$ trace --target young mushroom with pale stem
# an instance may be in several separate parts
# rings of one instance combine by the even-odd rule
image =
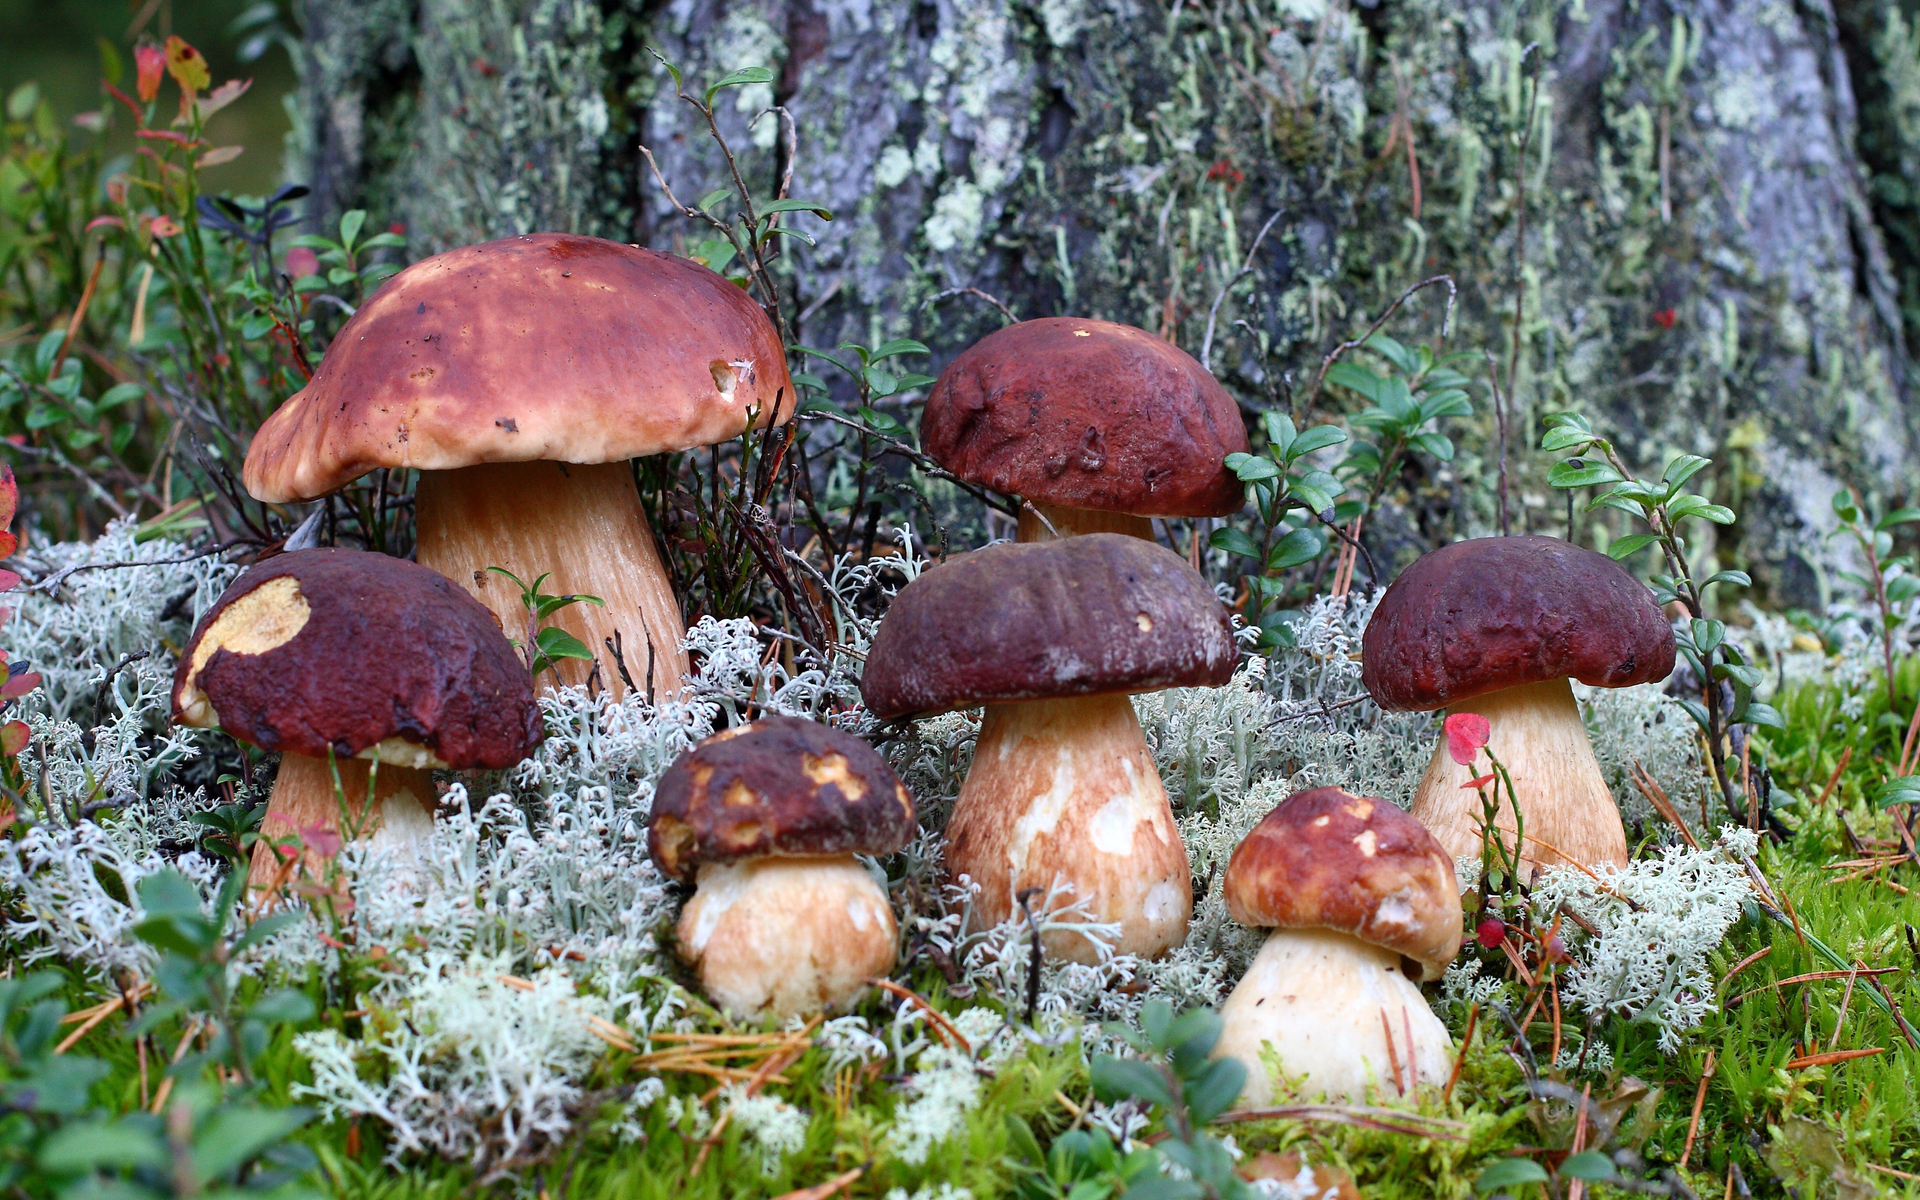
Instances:
[[[1237,658],[1227,614],[1207,583],[1180,557],[1150,542],[1111,532],[1026,544],[999,544],[955,557],[918,577],[894,598],[869,649],[861,690],[871,712],[885,720],[985,705],[985,715],[970,768],[947,827],[947,870],[980,886],[975,913],[991,925],[1016,913],[1022,892],[1067,884],[1095,922],[1120,925],[1114,952],[1156,957],[1184,940],[1192,908],[1190,867],[1162,784],[1128,695],[1173,687],[1220,686],[1230,680]],[[1097,960],[1099,945],[1071,930],[1053,930],[1045,938],[1048,953],[1083,963]]]
[[[1620,813],[1595,756],[1569,681],[1573,677],[1591,686],[1621,687],[1664,679],[1674,668],[1675,642],[1671,627],[1645,586],[1608,556],[1547,536],[1512,536],[1456,542],[1423,556],[1396,579],[1373,612],[1362,641],[1362,680],[1375,701],[1385,710],[1471,712],[1487,717],[1492,733],[1487,748],[1509,770],[1524,820],[1523,863],[1547,867],[1562,862],[1627,864],[1627,847]],[[1481,804],[1468,783],[1476,771],[1455,761],[1440,738],[1410,808],[1452,855],[1477,857],[1481,849]],[[1509,839],[1514,829],[1512,810],[1503,802],[1496,823]]]
[[[1220,1012],[1225,1028],[1214,1054],[1239,1058],[1249,1069],[1241,1105],[1262,1108],[1274,1098],[1266,1055],[1272,1055],[1284,1076],[1303,1077],[1307,1096],[1363,1102],[1368,1092],[1406,1094],[1418,1083],[1443,1083],[1451,1069],[1450,1038],[1414,981],[1438,979],[1462,947],[1463,912],[1452,859],[1419,822],[1386,801],[1327,787],[1294,793],[1257,824],[1231,855],[1223,885],[1229,912],[1241,924],[1274,929]]]
[[[924,450],[940,465],[968,482],[1021,496],[1027,503],[1018,525],[1019,542],[1111,531],[1153,541],[1150,517],[1219,517],[1233,514],[1245,503],[1243,485],[1223,463],[1228,454],[1247,451],[1247,438],[1237,404],[1201,365],[1177,346],[1136,327],[1085,318],[1055,317],[1026,321],[997,330],[964,351],[944,370],[928,395],[920,428]]]
[[[435,798],[431,769],[504,769],[522,760],[542,739],[542,724],[528,672],[488,610],[437,572],[385,555],[342,549],[307,549],[279,555],[243,573],[202,618],[176,669],[172,698],[173,720],[185,725],[215,729],[282,756],[249,876],[255,886],[266,886],[278,868],[268,840],[340,829],[341,802],[378,844],[408,845],[430,836]],[[310,874],[320,876],[325,857],[309,848],[305,861]],[[366,798],[370,775],[377,792],[370,812]]]
[[[649,854],[664,875],[697,886],[677,925],[677,945],[711,999],[737,1018],[781,1017],[849,1007],[872,977],[888,975],[896,960],[898,932],[885,891],[855,856],[888,854],[903,846],[916,828],[913,799],[879,754],[858,738],[809,720],[769,715],[753,723],[714,734],[679,758],[663,776],[655,792],[649,835]]]
[[[530,585],[544,573],[548,593],[596,595],[605,603],[563,608],[549,622],[579,638],[597,656],[617,631],[635,684],[670,693],[687,673],[682,622],[628,460],[718,443],[791,417],[796,404],[781,339],[765,314],[739,287],[691,260],[595,238],[540,232],[447,251],[414,264],[389,280],[342,326],[308,384],[274,413],[254,437],[243,469],[244,484],[253,497],[273,504],[318,499],[376,468],[420,470],[416,499],[417,559],[480,597],[517,639],[531,636],[518,588],[486,568],[503,567]],[[575,659],[558,664],[563,682],[584,682],[590,666]],[[616,694],[625,689],[610,665],[600,677]]]

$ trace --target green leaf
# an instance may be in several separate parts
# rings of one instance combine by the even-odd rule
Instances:
[[[1136,1098],[1164,1106],[1171,1105],[1174,1099],[1163,1070],[1138,1059],[1123,1059],[1107,1055],[1097,1055],[1091,1064],[1090,1075],[1095,1095],[1104,1102],[1111,1103],[1130,1098]]]
[[[1270,410],[1263,415],[1263,423],[1270,446],[1270,452],[1277,458],[1285,458],[1288,450],[1296,436],[1296,427],[1290,418],[1286,413]]]
[[[1382,333],[1375,333],[1367,339],[1364,345],[1369,349],[1376,351],[1391,362],[1402,372],[1410,376],[1418,373],[1418,367],[1411,352],[1400,342]]]
[[[1725,639],[1725,625],[1718,620],[1707,618],[1692,618],[1690,624],[1690,630],[1693,646],[1703,656],[1710,655]]]
[[[551,661],[566,659],[591,660],[593,653],[576,637],[559,628],[549,627],[539,631],[536,637],[536,647],[540,655]]]
[[[1776,709],[1769,705],[1758,702],[1750,702],[1744,714],[1744,722],[1749,725],[1785,730],[1787,726],[1784,716]]]
[[[1571,462],[1557,463],[1550,471],[1548,481],[1551,487],[1567,489],[1622,482],[1625,478],[1610,465],[1603,462],[1595,463],[1583,463],[1577,467]]]
[[[1281,468],[1270,459],[1241,452],[1226,455],[1225,464],[1242,482],[1253,482],[1275,478],[1281,475]]]
[[[1447,436],[1434,432],[1415,434],[1409,441],[1410,446],[1426,453],[1441,462],[1451,462],[1455,453],[1453,444]]]
[[[1761,670],[1753,666],[1728,663],[1718,663],[1713,670],[1713,676],[1722,679],[1732,679],[1750,689],[1757,687],[1764,681],[1765,675]]]
[[[1207,1194],[1201,1184],[1190,1179],[1177,1180],[1161,1175],[1151,1175],[1128,1184],[1125,1194],[1126,1200],[1199,1200]]]
[[[1659,540],[1654,534],[1631,534],[1614,539],[1607,549],[1608,555],[1616,561],[1623,560],[1650,544]]]
[[[225,1105],[216,1111],[197,1131],[192,1154],[195,1174],[204,1182],[224,1177],[307,1123],[312,1117],[312,1110],[300,1107],[272,1109],[247,1105]]]
[[[125,1121],[90,1121],[59,1128],[47,1138],[38,1152],[38,1167],[55,1175],[91,1173],[101,1168],[160,1167],[167,1163],[168,1156],[160,1139],[153,1131],[140,1129]]]
[[[1542,437],[1541,450],[1554,453],[1577,449],[1583,449],[1592,443],[1593,439],[1591,432],[1585,429],[1563,427],[1548,430]]]
[[[1883,531],[1898,525],[1920,521],[1920,507],[1904,507],[1888,513],[1877,522],[1874,527],[1876,531]]]
[[[1283,452],[1283,457],[1290,463],[1306,455],[1330,446],[1346,442],[1349,437],[1346,431],[1333,424],[1320,424],[1300,433]]]
[[[354,248],[355,242],[364,225],[367,215],[365,210],[353,209],[343,214],[339,220],[340,245],[350,250]]]
[[[1245,557],[1256,558],[1260,556],[1259,546],[1247,532],[1237,528],[1228,527],[1215,530],[1210,536],[1209,545],[1214,548]]]
[[[1570,1156],[1559,1165],[1558,1174],[1565,1177],[1594,1182],[1602,1182],[1613,1179],[1615,1175],[1613,1163],[1602,1151],[1588,1150]]]
[[[1702,583],[1702,590],[1706,587],[1721,583],[1726,583],[1744,587],[1751,586],[1751,578],[1747,573],[1737,570],[1723,570],[1715,573]]]
[[[1355,392],[1376,404],[1380,404],[1380,396],[1384,380],[1373,372],[1358,364],[1343,360],[1328,371],[1326,382]]]
[[[1500,1188],[1532,1183],[1547,1183],[1550,1175],[1538,1164],[1528,1159],[1510,1158],[1496,1163],[1481,1174],[1474,1186],[1477,1193],[1488,1193]]]
[[[1291,531],[1274,546],[1267,560],[1268,569],[1274,571],[1284,570],[1314,560],[1325,551],[1325,542],[1319,532],[1312,529],[1302,528]]]
[[[1231,1107],[1238,1098],[1245,1085],[1247,1074],[1246,1066],[1233,1056],[1210,1061],[1199,1077],[1186,1085],[1185,1092],[1189,1110],[1194,1122],[1205,1124]]]
[[[760,207],[759,212],[766,215],[800,211],[812,212],[822,220],[831,221],[833,217],[830,210],[812,202],[790,199],[783,199],[773,201]],[[875,358],[884,356],[876,351]],[[923,346],[921,352],[926,352]]]
[[[142,384],[128,382],[116,385],[101,395],[94,405],[96,412],[101,412],[140,398],[146,394],[146,389]]]
[[[1885,808],[1898,804],[1909,804],[1920,803],[1920,776],[1909,775],[1896,777],[1883,782],[1875,788],[1873,795],[1875,804],[1880,807]]]
[[[734,71],[709,87],[705,94],[705,103],[710,109],[717,94],[727,88],[746,85],[772,83],[776,77],[773,71],[764,67],[750,67]]]
[[[1662,476],[1662,480],[1671,488],[1676,489],[1710,464],[1711,460],[1697,455],[1683,454],[1671,460]]]
[[[1448,417],[1459,417],[1470,416],[1473,410],[1466,391],[1454,388],[1437,391],[1429,394],[1419,403],[1419,411],[1423,422]]]

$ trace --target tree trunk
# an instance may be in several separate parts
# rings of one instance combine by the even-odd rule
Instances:
[[[1891,258],[1881,229],[1899,213],[1869,196],[1866,179],[1915,161],[1920,69],[1872,17],[1837,20],[1828,0],[1781,6],[1700,0],[1679,20],[1663,5],[1587,0],[1583,8],[1408,0],[1361,7],[1332,0],[858,0],[678,0],[670,6],[583,0],[421,0],[411,20],[362,21],[358,0],[302,0],[311,43],[295,164],[330,206],[367,202],[409,228],[415,254],[534,228],[566,228],[676,249],[696,233],[668,206],[635,150],[643,139],[683,202],[727,183],[726,165],[646,47],[655,47],[699,91],[737,67],[771,66],[777,79],[719,93],[720,122],[747,179],[764,195],[787,166],[780,114],[754,115],[782,104],[798,126],[792,193],[832,209],[835,220],[792,219],[820,243],[785,258],[800,342],[818,347],[911,334],[934,347],[934,369],[1001,319],[971,295],[929,300],[964,284],[996,294],[1022,318],[1072,312],[1141,324],[1206,357],[1250,412],[1281,406],[1303,421],[1358,408],[1354,396],[1308,394],[1322,355],[1420,278],[1450,271],[1460,290],[1445,350],[1486,351],[1505,372],[1517,298],[1523,311],[1509,457],[1517,527],[1566,534],[1565,498],[1544,486],[1549,459],[1536,450],[1542,413],[1578,407],[1651,474],[1681,450],[1716,459],[1704,483],[1743,514],[1721,547],[1698,541],[1701,558],[1737,548],[1774,602],[1805,606],[1820,600],[1834,489],[1851,482],[1887,505],[1906,498],[1916,478],[1900,279],[1920,247]],[[1437,541],[1491,529],[1495,455],[1484,388],[1474,396],[1480,428],[1450,465],[1415,456],[1365,534],[1386,573]],[[1438,340],[1445,292],[1436,287],[1414,298],[1386,327],[1405,342]],[[1615,514],[1575,516],[1575,537],[1595,542]],[[1245,266],[1251,272],[1212,314],[1216,293]],[[1854,95],[1874,94],[1867,134]],[[1525,247],[1515,247],[1524,186]]]

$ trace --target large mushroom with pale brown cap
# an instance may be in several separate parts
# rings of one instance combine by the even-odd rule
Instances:
[[[487,567],[503,567],[528,583],[547,573],[546,593],[597,595],[606,605],[575,604],[550,618],[597,655],[616,630],[636,684],[651,660],[655,687],[670,692],[687,672],[683,623],[632,476],[629,459],[715,444],[790,418],[796,404],[782,344],[772,321],[739,287],[691,260],[595,238],[541,232],[460,248],[425,259],[394,276],[341,328],[310,382],[277,410],[252,439],[242,478],[254,498],[274,503],[318,499],[376,468],[417,468],[417,559],[480,597],[516,639],[530,636],[519,590]],[[582,682],[589,668],[572,659],[559,667],[564,681]],[[601,676],[618,691],[620,683],[609,668]]]
[[[1487,748],[1509,770],[1524,820],[1521,860],[1529,865],[1627,863],[1627,848],[1620,813],[1598,764],[1569,681],[1614,688],[1665,679],[1674,666],[1673,630],[1646,586],[1606,555],[1545,536],[1513,536],[1455,542],[1423,556],[1396,579],[1373,612],[1362,642],[1362,680],[1375,701],[1388,710],[1470,712],[1485,716],[1491,729]],[[1411,810],[1456,857],[1480,855],[1482,806],[1469,783],[1485,766],[1456,763],[1442,736],[1416,792]],[[1515,821],[1503,795],[1497,823],[1510,843]]]
[[[1255,826],[1230,857],[1223,885],[1229,913],[1238,923],[1274,930],[1222,1008],[1223,1032],[1214,1054],[1238,1058],[1249,1068],[1241,1105],[1262,1108],[1274,1098],[1268,1055],[1287,1077],[1303,1077],[1307,1096],[1362,1101],[1370,1089],[1379,1095],[1412,1093],[1416,1085],[1444,1083],[1451,1068],[1449,1036],[1415,982],[1439,979],[1461,948],[1464,919],[1452,858],[1420,823],[1388,802],[1326,786],[1292,794]]]
[[[1017,539],[1024,542],[1074,534],[1115,531],[1152,541],[1150,517],[1227,517],[1244,504],[1243,484],[1223,465],[1226,456],[1249,446],[1237,405],[1212,375],[1180,348],[1139,328],[1096,319],[1057,317],[1026,321],[1000,329],[968,348],[944,370],[928,395],[920,428],[923,449],[940,465],[969,482],[1021,497],[1046,520],[1023,508]]]
[[[1114,952],[1156,957],[1184,940],[1192,909],[1190,869],[1169,802],[1128,696],[1172,687],[1219,686],[1230,680],[1237,657],[1227,614],[1207,583],[1178,556],[1155,544],[1119,534],[1101,533],[1028,544],[1001,543],[956,557],[920,575],[894,598],[869,648],[862,684],[863,699],[876,717],[893,719],[985,705],[972,764],[946,829],[948,872],[980,886],[975,913],[991,925],[1014,915],[1029,888],[1045,899],[1058,885],[1088,908],[1088,920],[1120,926]],[[1099,944],[1070,929],[1046,934],[1048,953],[1083,963],[1098,959]]]
[[[421,842],[431,831],[435,796],[432,769],[503,769],[521,761],[542,739],[542,724],[528,672],[486,608],[437,572],[385,555],[342,549],[309,549],[279,555],[243,573],[201,619],[176,668],[172,697],[173,720],[192,727],[215,728],[281,757],[262,831],[268,841],[340,829],[342,809],[379,845]],[[276,871],[274,854],[263,840],[252,861],[251,881],[263,886]],[[320,875],[325,857],[310,847],[306,861],[310,874]],[[370,809],[366,800],[371,776],[376,794]]]
[[[850,1006],[870,978],[887,976],[895,962],[899,934],[884,890],[855,856],[889,854],[904,845],[916,827],[912,797],[877,752],[856,737],[809,720],[777,715],[712,735],[677,760],[660,779],[653,801],[648,851],[664,875],[697,886],[677,925],[678,948],[711,999],[738,1018],[783,1017]]]

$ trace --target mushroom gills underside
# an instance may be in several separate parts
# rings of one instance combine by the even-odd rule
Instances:
[[[1449,714],[1472,712],[1486,717],[1491,731],[1487,747],[1510,773],[1524,817],[1523,866],[1551,867],[1570,859],[1586,865],[1627,864],[1627,846],[1620,812],[1598,763],[1568,679],[1560,679],[1499,690],[1449,706]],[[1468,768],[1453,761],[1444,734],[1439,739],[1410,807],[1450,855],[1478,858],[1481,848],[1481,802],[1475,789],[1462,786],[1487,769],[1484,753]],[[1496,821],[1509,848],[1513,844],[1514,817],[1503,791]]]
[[[688,671],[684,625],[628,463],[577,464],[535,461],[485,464],[445,471],[422,471],[416,497],[419,562],[461,585],[495,613],[507,635],[520,645],[528,640],[528,617],[518,586],[489,567],[504,567],[528,585],[547,574],[539,590],[551,595],[577,594],[598,597],[603,603],[580,602],[557,611],[544,623],[577,637],[600,662],[600,681],[619,697],[626,689],[605,642],[617,632],[625,667],[636,688],[646,690],[651,656],[653,691],[662,696],[677,690]],[[562,683],[585,684],[594,664],[570,658],[557,664]]]
[[[676,930],[680,955],[696,972],[707,995],[736,1018],[752,1020],[767,1014],[783,1017],[849,1007],[874,977],[886,977],[896,961],[898,930],[884,890],[858,859],[848,855],[816,858],[773,857],[699,867],[696,892],[684,908]]]
[[[1023,505],[1018,521],[1016,540],[1022,543],[1047,541],[1060,537],[1105,533],[1120,533],[1151,542],[1155,541],[1150,518],[1129,513],[1048,505],[1029,501]]]
[[[373,773],[371,761],[358,758],[336,759],[340,788],[335,789],[334,770],[326,760],[286,752],[282,756],[249,871],[249,886],[268,887],[282,871],[269,844],[298,834],[304,843],[312,843],[314,831],[338,834],[343,840],[355,831],[375,847],[410,848],[431,838],[436,793],[430,771],[384,763]],[[311,880],[323,880],[329,858],[308,844],[304,852],[304,869]],[[376,800],[370,813],[365,807],[369,777],[375,780]],[[357,830],[342,827],[342,800],[348,817]],[[297,878],[297,870],[286,872],[286,879]]]
[[[988,705],[969,771],[947,827],[949,875],[967,875],[981,889],[975,899],[976,922],[991,926],[1012,916],[1020,893],[1037,888],[1029,903],[1041,917],[1074,901],[1085,901],[1092,921],[1120,925],[1112,952],[1155,958],[1184,941],[1192,911],[1191,872],[1168,799],[1128,696],[1110,695]],[[1070,929],[1054,928],[1042,935],[1048,956],[1086,964],[1099,960],[1097,942]]]
[[[1335,930],[1274,930],[1221,1010],[1224,1028],[1214,1056],[1240,1059],[1249,1074],[1238,1104],[1243,1108],[1265,1107],[1275,1100],[1275,1081],[1262,1050],[1271,1053],[1283,1078],[1296,1083],[1303,1098],[1356,1101],[1391,1101],[1413,1092],[1419,1084],[1443,1085],[1452,1067],[1450,1036],[1394,953]]]

